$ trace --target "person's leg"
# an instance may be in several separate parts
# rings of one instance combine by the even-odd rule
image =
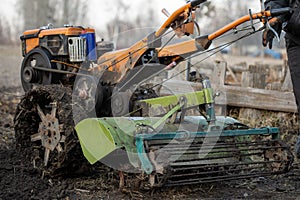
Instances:
[[[291,79],[292,79],[293,89],[297,106],[298,113],[300,116],[300,104],[299,106],[300,98],[300,45],[298,45],[289,39],[286,39],[287,51],[288,60],[288,64],[290,69]]]
[[[286,39],[287,52],[288,58],[288,63],[290,70],[293,87],[294,94],[297,106],[298,114],[299,116],[300,114],[300,104],[299,106],[300,100],[300,45],[297,44],[289,39]],[[295,149],[297,157],[300,158],[300,136],[299,132],[300,122],[297,123],[299,123],[298,128],[298,136],[297,141],[295,145]],[[299,119],[300,121],[300,116]]]
[[[300,135],[298,135],[297,140],[295,146],[295,150],[297,158],[300,159]]]

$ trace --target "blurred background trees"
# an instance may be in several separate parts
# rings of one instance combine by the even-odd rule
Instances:
[[[109,21],[106,26],[106,30],[104,29],[98,31],[103,33],[101,34],[107,39],[115,43],[116,48],[125,48],[149,34],[153,31],[160,25],[156,14],[155,7],[151,1],[145,1],[142,8],[138,11],[142,11],[136,15],[138,16],[133,17],[129,17],[134,5],[127,1],[121,0],[115,0],[114,3],[115,14],[112,20]]]
[[[20,17],[24,20],[23,25],[23,30],[41,27],[51,23],[58,27],[62,26],[66,24],[80,24],[85,22],[86,18],[87,9],[87,5],[86,1],[82,0],[18,0],[19,11]]]
[[[12,42],[11,28],[8,27],[10,27],[8,23],[7,24],[7,20],[4,17],[0,16],[0,44],[6,44],[4,45],[11,44]]]

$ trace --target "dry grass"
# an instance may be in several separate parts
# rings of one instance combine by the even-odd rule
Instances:
[[[299,118],[298,114],[294,113],[275,112],[273,111],[261,110],[241,108],[234,108],[232,107],[228,109],[228,115],[237,119],[243,123],[249,126],[254,128],[265,127],[269,126],[272,127],[278,127],[280,130],[280,136],[283,141],[290,145],[293,149],[296,142],[297,137],[299,130]]]

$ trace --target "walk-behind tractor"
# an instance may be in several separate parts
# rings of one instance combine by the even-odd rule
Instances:
[[[283,173],[289,170],[293,160],[291,149],[280,140],[279,129],[273,127],[251,128],[230,117],[216,116],[215,109],[215,94],[208,78],[202,74],[195,75],[193,79],[203,86],[195,91],[165,96],[160,93],[164,82],[174,76],[164,76],[164,74],[181,62],[186,61],[201,54],[221,49],[240,39],[270,27],[267,21],[272,17],[291,12],[288,8],[249,13],[243,17],[208,35],[201,36],[198,29],[198,37],[194,32],[198,26],[195,20],[195,12],[206,0],[192,0],[171,14],[161,27],[127,49],[114,51],[111,43],[103,42],[95,43],[95,31],[89,28],[68,26],[61,28],[54,28],[50,26],[24,32],[21,37],[24,58],[21,69],[21,79],[26,94],[19,104],[14,118],[17,147],[24,156],[46,175],[52,176],[64,169],[68,171],[79,169],[84,164],[83,155],[91,164],[102,163],[120,172],[121,185],[125,184],[123,172],[130,174],[138,173],[133,177],[139,176],[139,180],[143,180],[151,187],[166,185],[170,186],[242,179]],[[235,40],[213,49],[208,49],[213,41],[231,30],[235,33],[248,30],[248,33]],[[171,36],[164,45],[162,39],[173,32],[179,37],[193,35],[194,39],[170,45]],[[264,25],[257,29],[257,22]],[[247,22],[248,26],[239,26]]]

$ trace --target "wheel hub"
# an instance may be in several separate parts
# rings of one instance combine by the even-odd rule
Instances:
[[[29,67],[25,67],[25,68],[23,72],[24,81],[27,83],[33,83],[37,81],[37,72],[33,69]]]
[[[55,149],[59,152],[63,151],[62,147],[59,142],[64,142],[65,140],[65,136],[61,135],[60,127],[58,119],[56,117],[56,110],[57,106],[56,103],[53,103],[52,106],[51,114],[46,114],[46,116],[38,104],[37,106],[37,110],[39,115],[41,119],[41,121],[39,125],[38,133],[31,136],[31,141],[34,142],[40,140],[41,140],[42,145],[45,149],[44,158],[44,166],[47,166],[49,158],[50,152],[50,151],[54,151]]]
[[[48,113],[45,117],[46,120],[41,122],[39,125],[39,129],[38,131],[41,136],[42,146],[51,150],[52,152],[58,144],[60,140],[61,136],[59,130],[58,118],[54,118],[50,115]]]

